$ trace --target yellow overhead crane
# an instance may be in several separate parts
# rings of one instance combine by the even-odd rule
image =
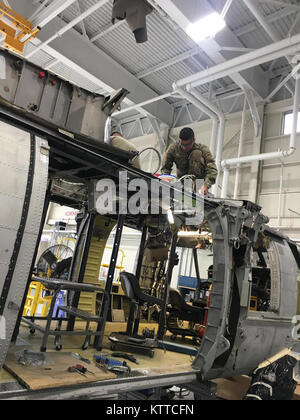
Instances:
[[[2,2],[0,0],[0,31],[5,37],[4,43],[4,47],[18,53],[22,54],[25,44],[33,38],[36,37],[38,32],[39,32],[39,28],[33,28],[33,24],[24,18],[8,7]]]

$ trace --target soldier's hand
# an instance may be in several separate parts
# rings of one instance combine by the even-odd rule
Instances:
[[[206,195],[208,194],[208,187],[204,184],[200,190],[199,192],[201,193],[199,194]]]

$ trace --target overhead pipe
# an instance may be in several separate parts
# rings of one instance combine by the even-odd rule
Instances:
[[[119,116],[126,113],[141,107],[154,103],[172,96],[174,92],[168,92],[170,93],[163,94],[161,95],[142,102],[138,104],[135,104],[126,108],[122,109],[124,110],[114,112],[112,116],[115,117],[115,116]]]
[[[112,124],[112,120],[111,116],[108,116],[105,125],[104,139],[104,143],[105,143],[109,145],[111,144],[111,136]]]
[[[42,49],[50,43],[64,34],[83,20],[92,14],[101,7],[105,5],[109,0],[101,0],[89,8],[84,12],[74,19],[60,30],[57,32],[47,40],[38,45],[34,50],[27,54],[25,58],[27,59],[31,57],[37,52]]]
[[[216,146],[218,134],[219,128],[219,123],[217,118],[213,118],[212,121],[212,131],[210,143],[210,149],[214,157],[216,157]]]
[[[281,151],[268,153],[263,153],[258,155],[246,156],[238,158],[232,159],[223,160],[221,164],[224,171],[224,174],[222,188],[222,198],[226,198],[227,194],[229,171],[230,167],[236,166],[239,164],[276,159],[284,159],[294,154],[296,150],[297,129],[298,123],[298,114],[300,102],[300,74],[295,75],[296,80],[294,101],[293,108],[293,121],[292,132],[290,138],[290,142],[288,150]]]
[[[284,170],[284,166],[283,162],[281,162],[280,177],[279,195],[278,198],[278,226],[281,226],[281,217],[282,203],[283,185]]]
[[[220,176],[222,169],[222,165],[221,167],[223,148],[224,144],[225,132],[225,116],[223,112],[215,105],[205,97],[199,93],[189,85],[187,85],[187,89],[198,101],[202,103],[214,113],[217,117],[219,121],[219,127],[217,143],[215,155],[216,165],[217,165],[218,173],[217,178],[212,190],[213,193],[216,197],[218,194],[218,187]],[[210,150],[215,150],[214,148]]]
[[[246,95],[245,94],[242,116],[241,129],[239,142],[238,155],[237,157],[240,158],[242,154],[243,150],[243,146],[245,133],[246,123],[247,100]],[[241,165],[239,164],[237,165],[235,182],[234,193],[234,199],[237,199],[238,194],[239,190],[239,185],[241,173]]]

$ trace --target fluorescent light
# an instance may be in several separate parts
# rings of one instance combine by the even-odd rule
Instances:
[[[175,222],[173,213],[171,209],[168,209],[167,211],[167,215],[169,223],[169,224],[174,225]]]
[[[196,42],[200,42],[206,38],[213,37],[226,26],[225,20],[216,12],[215,12],[203,18],[196,22],[189,25],[186,31],[189,36]]]
[[[199,232],[197,231],[179,231],[178,234],[179,237],[199,237]]]

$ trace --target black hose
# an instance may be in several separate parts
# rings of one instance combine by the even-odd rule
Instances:
[[[159,165],[157,169],[158,170],[156,170],[150,173],[153,175],[158,172],[160,168],[162,163],[162,159],[161,155],[159,151],[153,147],[148,147],[146,148],[139,153],[136,157],[140,157],[140,155],[146,151],[151,150],[155,151],[159,158]],[[134,157],[133,160],[135,159]]]

